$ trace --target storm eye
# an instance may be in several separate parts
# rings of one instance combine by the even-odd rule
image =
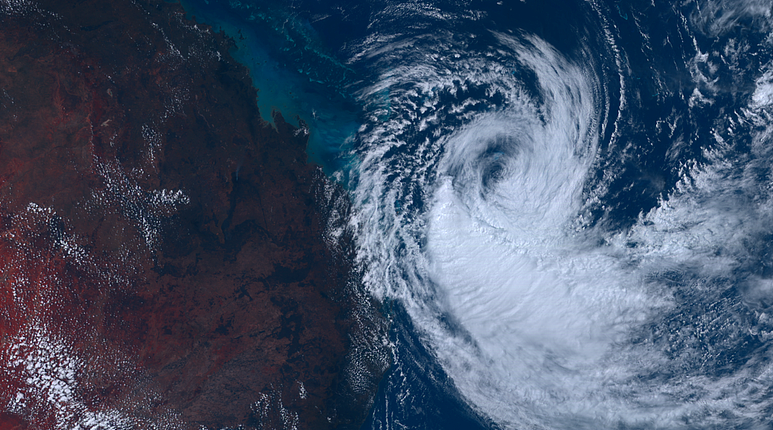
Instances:
[[[483,190],[488,190],[495,186],[506,177],[507,159],[512,155],[513,151],[517,151],[517,143],[510,136],[498,136],[489,143],[489,147],[479,156],[477,165]]]
[[[497,185],[505,176],[505,166],[503,160],[500,158],[488,160],[489,162],[485,163],[481,175],[481,184],[484,189],[489,189]]]

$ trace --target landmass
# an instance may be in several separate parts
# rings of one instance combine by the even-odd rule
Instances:
[[[329,182],[319,168],[306,163],[307,128],[290,126],[279,113],[274,113],[274,127],[261,119],[248,70],[231,58],[232,41],[212,29],[188,19],[179,4],[145,0],[28,1],[0,0],[0,345],[0,429],[117,428],[199,429],[204,428],[357,428],[364,419],[386,366],[383,338],[384,328],[374,303],[362,292],[352,262],[352,237],[346,226],[348,199],[341,187]]]

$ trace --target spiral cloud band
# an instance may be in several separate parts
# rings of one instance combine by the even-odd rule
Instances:
[[[672,10],[679,30],[692,46],[677,54],[684,62],[689,91],[673,91],[664,72],[651,68],[653,88],[643,87],[633,72],[639,60],[624,49],[626,34],[616,22],[631,21],[623,11],[589,2],[584,9],[596,35],[562,48],[527,30],[477,30],[478,14],[395,6],[385,11],[373,35],[352,49],[353,62],[369,62],[378,79],[358,92],[369,116],[357,135],[358,169],[354,186],[360,262],[366,271],[366,284],[380,299],[401,301],[424,340],[462,395],[480,413],[504,428],[762,428],[771,408],[770,309],[773,286],[768,268],[771,227],[771,61],[749,76],[752,92],[729,101],[719,71],[739,66],[752,48],[723,35],[722,27],[748,17],[762,35],[769,31],[770,10],[754,2],[726,7],[725,21],[707,21],[703,14],[718,10],[714,2],[692,10]],[[397,34],[388,23],[409,17],[420,22],[450,21],[450,30],[429,32],[421,25]],[[673,176],[632,166],[657,143],[663,145],[663,169]],[[725,54],[703,53],[706,34],[715,35]],[[652,201],[633,210],[621,199],[639,195]],[[645,51],[657,49],[638,20]],[[662,106],[654,115],[647,103]]]

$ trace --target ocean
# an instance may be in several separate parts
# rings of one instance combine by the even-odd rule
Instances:
[[[679,3],[648,1],[470,1],[255,1],[184,0],[188,14],[230,35],[236,42],[235,58],[249,66],[264,120],[276,109],[293,124],[309,129],[309,159],[346,188],[355,207],[349,224],[357,231],[357,259],[368,292],[381,301],[391,327],[392,362],[364,429],[646,429],[770,428],[773,411],[771,352],[773,289],[772,220],[773,6],[769,1],[691,0]]]

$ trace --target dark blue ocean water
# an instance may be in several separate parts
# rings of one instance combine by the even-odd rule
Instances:
[[[371,5],[355,1],[333,3],[329,2],[288,3],[283,1],[246,1],[184,0],[183,4],[189,15],[224,32],[234,39],[238,48],[232,53],[236,59],[249,67],[255,87],[259,89],[258,105],[264,120],[271,122],[271,112],[277,110],[294,125],[300,119],[310,128],[309,160],[321,165],[334,179],[345,182],[356,159],[352,154],[355,135],[362,122],[362,110],[352,93],[357,90],[357,82],[368,78],[370,71],[366,68],[344,64],[338,55],[346,43],[366,36],[368,20],[372,11]],[[442,369],[419,340],[408,316],[398,303],[386,303],[384,310],[393,320],[390,338],[396,345],[393,366],[383,380],[372,411],[362,429],[387,429],[400,422],[405,428],[428,429],[454,429],[497,428],[493,423],[478,415],[466,404]]]
[[[359,126],[358,117],[360,110],[350,92],[350,83],[357,78],[357,72],[342,62],[306,16],[300,14],[299,6],[285,2],[187,1],[182,2],[190,16],[228,34],[236,42],[237,48],[232,54],[249,68],[255,85],[259,92],[258,105],[264,120],[273,122],[271,113],[278,110],[289,123],[299,126],[299,118],[313,131],[310,135],[309,158],[324,167],[328,173],[342,171],[349,162],[345,154],[348,150],[347,140],[353,137]]]
[[[773,102],[773,6],[767,1],[692,0],[675,4],[646,0],[594,1],[438,0],[434,1],[266,0],[184,0],[187,12],[237,40],[236,58],[250,68],[264,119],[272,109],[309,126],[309,157],[352,193],[361,233],[362,262],[372,268],[371,285],[391,320],[392,367],[382,383],[366,429],[585,428],[770,428],[773,392],[769,377],[773,262],[771,254],[771,109]],[[512,278],[571,284],[569,305],[562,307],[563,296],[548,288],[519,290],[494,267],[487,267],[476,240],[447,238],[438,226],[449,216],[432,210],[455,205],[477,222],[473,231],[493,231],[485,244],[509,243],[503,253],[554,247],[528,264],[512,259]],[[483,273],[494,273],[485,282],[505,286],[487,305],[473,305],[459,279],[472,284]],[[649,297],[575,293],[596,285],[621,281],[620,292],[636,288]],[[494,337],[475,324],[488,318],[508,328]],[[564,152],[553,153],[544,138],[573,141]],[[595,342],[605,345],[601,357],[582,348]],[[545,315],[543,302],[557,302],[552,311],[562,323]],[[598,335],[608,314],[617,329]],[[522,314],[495,313],[501,303]],[[479,287],[476,297],[488,297],[487,284]],[[462,248],[458,264],[445,263]],[[454,200],[442,193],[445,178]],[[564,209],[570,214],[550,225]],[[458,361],[450,344],[460,345]],[[585,395],[575,387],[595,387]]]

